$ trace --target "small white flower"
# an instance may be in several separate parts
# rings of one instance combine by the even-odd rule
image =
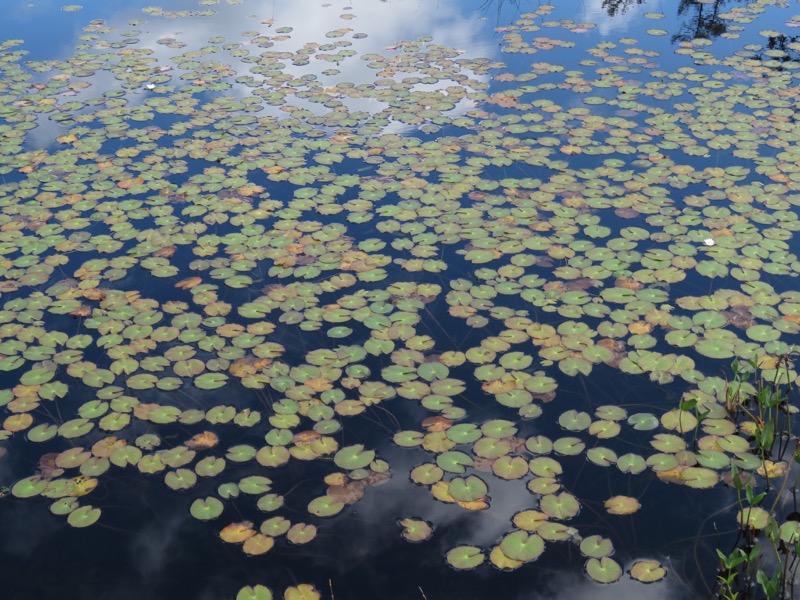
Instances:
[[[716,243],[714,239],[712,238],[707,238],[703,240],[703,244],[706,246],[714,246]]]
[[[149,83],[145,85],[145,88],[148,90],[154,90],[156,86],[154,85],[156,84]]]

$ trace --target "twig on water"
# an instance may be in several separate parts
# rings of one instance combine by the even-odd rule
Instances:
[[[427,597],[424,592],[420,586],[418,586],[418,588],[422,596],[423,600],[428,600]]]
[[[329,581],[329,588],[330,590],[331,600],[335,600],[335,596],[333,591],[332,582],[330,578]]]

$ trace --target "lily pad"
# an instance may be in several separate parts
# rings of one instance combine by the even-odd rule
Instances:
[[[462,545],[451,549],[446,554],[446,561],[451,567],[457,570],[470,570],[475,568],[480,565],[485,561],[486,557],[480,549],[474,546]]]
[[[90,526],[98,521],[101,515],[101,509],[86,505],[78,508],[69,513],[67,520],[68,524],[73,527],[81,528]]]
[[[430,522],[421,519],[408,517],[399,520],[399,524],[403,528],[402,535],[405,540],[412,542],[421,542],[430,539],[433,533],[433,528]]]
[[[606,556],[599,558],[589,558],[586,563],[585,568],[588,575],[596,582],[605,584],[612,583],[620,579],[623,572],[619,564],[611,558]]]
[[[505,555],[514,560],[529,562],[536,560],[543,552],[545,547],[544,540],[538,535],[534,533],[528,533],[524,531],[515,531],[504,536],[500,543],[500,547]]]
[[[308,504],[308,511],[312,514],[319,517],[331,517],[337,514],[343,510],[346,503],[326,495],[315,498]]]
[[[273,595],[271,591],[268,587],[259,584],[252,586],[246,586],[240,589],[237,594],[236,600],[273,600]]]
[[[646,560],[639,560],[634,563],[630,570],[630,577],[643,583],[651,583],[659,581],[665,577],[667,573],[663,566],[656,561]]]
[[[632,497],[619,495],[612,497],[605,501],[604,507],[610,514],[619,515],[628,515],[638,511],[641,505],[637,499]]]
[[[341,468],[353,470],[363,468],[369,465],[375,459],[375,452],[371,450],[365,450],[363,444],[358,444],[350,446],[344,447],[335,454],[334,459],[335,464]]]
[[[608,539],[598,535],[593,535],[583,539],[580,544],[580,549],[582,554],[587,557],[599,559],[612,554],[614,549],[612,542]]]
[[[220,516],[224,507],[223,503],[218,499],[212,496],[210,496],[203,499],[197,498],[192,504],[190,508],[191,515],[196,519],[205,521],[214,519]]]

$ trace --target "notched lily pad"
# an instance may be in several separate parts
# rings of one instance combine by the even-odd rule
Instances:
[[[666,569],[662,565],[656,561],[648,560],[639,560],[634,563],[629,571],[631,578],[644,583],[653,583],[659,581],[665,577],[667,573]]]
[[[628,515],[637,512],[641,506],[638,500],[632,497],[619,495],[612,497],[605,501],[604,507],[610,514],[619,515]]]
[[[433,534],[433,527],[431,523],[427,521],[417,518],[407,517],[399,520],[398,522],[403,529],[402,533],[402,537],[408,541],[413,542],[420,542],[428,540]]]
[[[220,516],[224,507],[223,503],[218,499],[212,496],[210,496],[204,499],[197,498],[190,507],[190,512],[193,517],[199,520],[212,520]]]
[[[462,545],[451,549],[446,554],[446,561],[451,567],[457,570],[471,570],[482,564],[486,558],[485,554],[478,547],[466,545]]]
[[[596,582],[605,584],[612,583],[620,579],[623,573],[622,569],[618,563],[607,556],[599,558],[589,558],[585,565],[586,573]]]

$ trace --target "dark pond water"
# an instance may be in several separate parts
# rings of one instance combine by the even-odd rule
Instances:
[[[648,2],[587,0],[550,5],[531,1],[224,1],[34,3],[9,1],[0,20],[0,586],[3,599],[471,599],[793,597],[799,528],[795,502],[794,351],[800,329],[797,244],[800,173],[797,82],[800,16],[796,3],[781,0]],[[751,560],[729,573],[719,571],[718,551],[735,557],[740,550]],[[776,574],[778,591],[763,583]]]

